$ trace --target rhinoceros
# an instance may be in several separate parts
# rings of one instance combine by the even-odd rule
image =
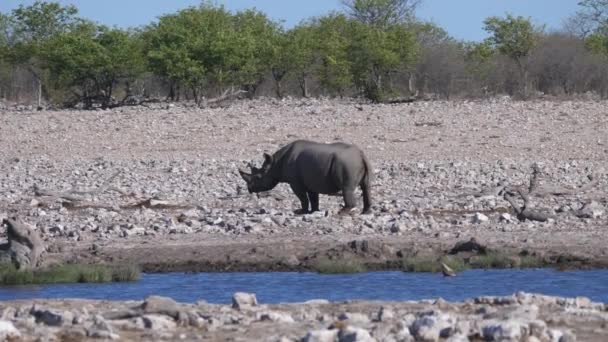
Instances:
[[[350,214],[356,207],[355,189],[359,185],[362,191],[364,205],[361,213],[370,213],[372,203],[370,189],[370,184],[373,172],[371,165],[361,149],[354,145],[340,142],[327,144],[304,140],[296,140],[282,147],[272,155],[263,153],[264,163],[260,169],[250,165],[251,173],[239,169],[240,174],[247,184],[249,193],[257,193],[271,190],[280,183],[288,183],[295,194],[301,202],[301,209],[295,211],[296,215],[314,212],[319,210],[319,194],[335,194],[341,191],[345,203],[344,207],[340,210],[340,214]]]

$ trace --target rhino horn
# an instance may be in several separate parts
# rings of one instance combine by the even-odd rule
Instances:
[[[248,182],[251,180],[251,174],[247,172],[240,168],[238,169],[239,173],[244,180]]]

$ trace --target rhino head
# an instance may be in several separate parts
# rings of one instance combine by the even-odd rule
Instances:
[[[256,168],[250,164],[249,166],[252,172],[248,173],[241,169],[238,170],[241,176],[245,181],[247,185],[249,193],[256,193],[261,192],[268,191],[274,188],[278,183],[278,181],[272,173],[273,159],[271,155],[264,153],[264,158],[265,160],[261,168]]]

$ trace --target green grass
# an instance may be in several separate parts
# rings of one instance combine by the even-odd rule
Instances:
[[[109,265],[85,265],[69,264],[53,266],[44,269],[32,270],[18,270],[11,264],[4,264],[0,266],[0,285],[50,284],[59,283],[95,283],[136,281],[139,277],[140,271],[136,266],[128,265],[115,266]]]
[[[368,271],[364,264],[356,260],[346,260],[342,259],[338,260],[322,259],[313,264],[313,269],[319,273],[326,274],[339,274],[360,273]]]

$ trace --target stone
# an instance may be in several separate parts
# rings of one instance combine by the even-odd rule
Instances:
[[[17,269],[29,269],[34,268],[40,265],[42,261],[42,255],[45,250],[44,244],[38,232],[30,225],[16,218],[3,219],[2,224],[7,226],[7,235],[8,243],[0,247],[0,254],[4,254],[9,257]],[[4,257],[0,256],[0,259],[7,259]]]
[[[485,215],[481,213],[475,213],[473,217],[471,218],[471,222],[475,224],[479,224],[484,223],[489,221],[489,218]]]
[[[468,337],[462,334],[456,334],[452,336],[445,340],[445,342],[469,342],[470,340]]]
[[[350,325],[360,325],[358,326],[366,325],[370,323],[370,320],[368,316],[364,314],[360,313],[343,313],[338,316],[338,320],[344,321],[348,321],[349,326]]]
[[[181,315],[179,304],[171,298],[153,295],[148,297],[141,306],[141,309],[148,314],[161,314],[169,316],[175,319],[179,319]]]
[[[42,323],[49,326],[56,326],[71,325],[75,316],[69,311],[63,311],[51,309],[41,310],[43,309],[38,309],[34,306],[31,312],[34,317],[35,317],[36,323]]]
[[[15,327],[12,322],[3,320],[0,320],[0,341],[15,340],[20,338],[21,334],[19,330],[15,328]]]
[[[403,224],[399,222],[394,222],[390,227],[390,232],[395,234],[401,232],[405,230],[405,228]]]
[[[383,322],[389,321],[393,319],[394,317],[394,313],[392,310],[385,307],[381,307],[378,313],[378,321]]]
[[[287,313],[270,311],[268,312],[258,313],[256,317],[257,317],[258,320],[263,321],[268,321],[282,323],[294,323],[295,321],[292,316]]]
[[[145,328],[157,331],[163,331],[172,330],[176,329],[177,325],[175,321],[164,315],[152,314],[142,316]]]
[[[502,213],[500,216],[499,221],[501,222],[512,223],[513,221],[513,220],[512,216],[508,213]]]
[[[232,301],[232,308],[239,310],[240,310],[258,305],[256,295],[251,293],[237,292],[233,294]]]
[[[583,218],[589,218],[591,219],[600,218],[604,215],[605,209],[602,205],[595,201],[591,201],[591,202],[584,204],[582,208],[578,210],[574,213],[576,217]]]
[[[567,330],[562,332],[562,336],[559,338],[559,342],[576,342],[576,337],[571,331]]]
[[[455,321],[451,316],[442,313],[438,311],[435,311],[428,315],[424,315],[413,322],[410,327],[411,334],[418,340],[427,341],[438,341],[440,337],[445,338],[449,337],[453,333]]]
[[[120,340],[120,335],[108,331],[102,330],[92,330],[88,331],[87,336],[92,338],[110,340]]]
[[[308,332],[306,336],[302,340],[302,342],[335,342],[338,337],[338,329],[332,329],[330,330],[316,330]]]
[[[482,326],[481,330],[483,338],[489,341],[517,341],[521,340],[523,336],[527,336],[527,326],[518,321],[512,320],[505,321],[493,322]]]
[[[351,326],[347,327],[343,329],[339,329],[338,338],[339,342],[376,342],[376,339],[372,338],[372,337],[368,331],[364,329]]]
[[[146,327],[144,321],[142,317],[137,317],[130,319],[126,319],[112,320],[111,322],[112,326],[120,330],[135,331],[140,331],[145,329]]]

